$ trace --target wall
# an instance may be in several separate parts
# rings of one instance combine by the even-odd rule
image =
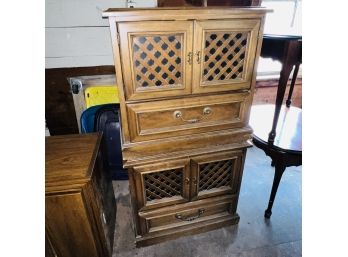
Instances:
[[[45,0],[45,52],[45,116],[49,130],[51,135],[78,133],[78,130],[72,96],[67,78],[86,75],[91,75],[114,74],[114,70],[110,34],[108,24],[108,20],[102,18],[102,11],[111,8],[116,8],[127,7],[127,0]],[[137,6],[149,7],[157,5],[157,0],[132,0]]]
[[[111,42],[108,20],[102,18],[102,11],[111,8],[123,8],[128,6],[127,0],[45,0],[45,65],[46,69],[50,68],[71,67],[85,67],[90,66],[113,65]],[[157,5],[157,0],[132,0],[140,7],[153,7]]]

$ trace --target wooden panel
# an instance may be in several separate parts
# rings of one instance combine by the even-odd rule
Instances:
[[[133,100],[178,95],[182,95],[191,93],[191,62],[188,56],[192,51],[192,41],[193,25],[191,21],[164,22],[158,21],[154,22],[148,21],[140,24],[132,22],[119,23],[118,27],[120,35],[120,43],[121,57],[124,76],[124,84],[127,100]]]
[[[93,55],[91,56],[87,55],[85,56],[73,56],[51,57],[46,57],[45,60],[45,68],[48,69],[70,67],[72,67],[72,69],[79,68],[89,68],[92,66],[103,66],[114,65],[112,58],[112,55]]]
[[[51,60],[55,59],[59,59],[58,63],[62,63],[63,67],[71,67],[75,65],[80,66],[90,66],[93,62],[93,66],[100,65],[113,65],[111,41],[110,35],[108,27],[80,27],[76,28],[45,28],[45,48],[46,68],[57,68],[57,65]],[[79,63],[78,58],[86,63]],[[68,63],[68,61],[75,61],[76,63]],[[98,59],[104,63],[95,63],[99,60]],[[94,56],[96,56],[97,60],[94,60]],[[64,63],[61,59],[65,59]]]
[[[247,99],[251,96],[248,93],[209,96],[159,101],[147,103],[131,104],[127,105],[129,120],[130,124],[131,140],[133,142],[158,138],[163,138],[173,136],[186,135],[192,133],[204,132],[244,126],[246,124],[245,117],[245,113],[249,107],[249,103]]]
[[[126,6],[127,0],[120,0],[116,1],[112,0],[105,0],[101,1],[97,0],[73,0],[75,1],[67,0],[46,0],[45,3],[45,27],[55,27],[98,26],[103,26],[108,27],[108,22],[106,19],[102,19],[102,11],[112,6],[121,8]]]
[[[97,208],[95,208],[100,221],[101,229],[101,238],[106,238],[103,241],[104,245],[108,252],[111,257],[112,254],[115,229],[116,219],[116,202],[112,182],[112,176],[111,172],[105,172],[107,171],[104,167],[102,153],[103,152],[99,151],[97,160],[95,166],[95,171],[90,190],[93,191],[93,199],[91,199],[96,205]]]
[[[48,188],[57,184],[62,184],[77,183],[73,181],[81,181],[90,179],[92,174],[95,161],[97,157],[99,146],[102,136],[101,134],[91,133],[92,134],[63,136],[45,137],[45,174],[46,192],[49,191]]]
[[[197,203],[190,206],[186,204],[176,205],[175,208],[171,208],[167,209],[163,208],[158,210],[147,212],[143,212],[139,214],[141,219],[145,224],[147,231],[146,231],[149,235],[154,234],[175,228],[175,229],[179,229],[180,227],[191,226],[196,223],[200,223],[201,222],[218,218],[223,216],[230,215],[229,211],[231,207],[235,202],[235,198],[231,197],[229,199],[225,199],[214,202],[214,198],[209,201]]]
[[[214,196],[226,194],[236,194],[238,191],[238,187],[240,178],[242,159],[242,151],[231,151],[227,152],[215,154],[205,155],[192,158],[191,167],[192,186],[191,195],[191,199],[201,199]]]
[[[134,167],[133,170],[135,172],[137,192],[137,200],[140,210],[162,207],[168,205],[186,202],[189,200],[189,163],[188,159],[180,159],[178,160],[174,160],[163,163],[163,162],[139,166]]]
[[[45,200],[45,212],[47,236],[58,256],[75,256],[106,257],[112,255],[113,238],[115,226],[116,205],[111,180],[111,175],[104,169],[99,148],[101,141],[101,134],[93,133],[81,135],[55,136],[46,138]]]
[[[197,32],[195,43],[195,57],[193,75],[193,93],[212,92],[241,89],[249,89],[251,85],[252,74],[254,67],[254,61],[257,43],[258,32],[260,25],[260,20],[237,20],[232,20],[216,22],[214,21],[201,21],[195,22],[195,32]]]
[[[45,257],[57,257],[56,253],[48,237],[47,232],[46,230],[45,233]]]
[[[76,257],[77,255],[81,257],[95,257],[99,256],[94,240],[93,233],[89,222],[88,217],[82,197],[82,193],[73,193],[71,194],[67,194],[55,196],[46,196],[45,210],[46,226],[54,248],[56,251],[58,256],[71,257]],[[74,237],[74,241],[70,239]]]

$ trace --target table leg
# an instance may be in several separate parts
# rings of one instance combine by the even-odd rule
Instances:
[[[293,92],[294,87],[298,73],[300,64],[298,62],[295,67],[295,68],[292,79],[289,92],[288,97],[288,99],[286,101],[286,106],[289,107],[290,107],[292,101],[291,100],[291,99]]]
[[[271,217],[272,213],[272,208],[277,191],[281,178],[284,172],[286,167],[285,166],[282,162],[276,161],[275,166],[275,173],[272,188],[270,197],[268,205],[268,207],[265,212],[264,217],[269,219]]]
[[[293,67],[292,65],[288,65],[284,63],[281,71],[277,92],[275,107],[275,110],[271,132],[269,134],[268,143],[273,143],[276,136],[276,130],[280,112],[284,97],[287,83],[292,69]]]
[[[274,117],[271,132],[269,133],[268,142],[273,145],[276,135],[276,129],[281,108],[284,99],[284,95],[286,90],[286,86],[290,76],[292,70],[294,65],[298,62],[298,57],[300,46],[298,41],[290,41],[286,43],[283,55],[282,64],[282,69],[280,75],[279,84],[278,84],[276,100]]]

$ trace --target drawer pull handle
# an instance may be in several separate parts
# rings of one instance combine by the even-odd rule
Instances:
[[[189,216],[183,216],[183,215],[179,213],[175,214],[175,218],[178,219],[179,219],[183,221],[192,221],[200,217],[205,211],[204,207],[203,209],[202,207],[201,209],[199,209],[197,214],[192,216],[188,215]]]
[[[212,113],[212,109],[209,107],[205,107],[203,110],[203,115],[200,117],[195,118],[191,119],[184,119],[182,115],[182,112],[177,110],[178,111],[174,111],[173,115],[175,119],[179,119],[179,118],[183,121],[189,123],[196,123],[200,121]]]

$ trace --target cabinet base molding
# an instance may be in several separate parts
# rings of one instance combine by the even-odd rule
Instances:
[[[183,236],[188,236],[202,233],[210,231],[224,227],[238,224],[240,219],[239,215],[237,213],[232,215],[232,214],[227,212],[219,214],[219,217],[214,218],[183,227],[170,229],[170,230],[159,232],[154,235],[148,234],[144,236],[136,238],[136,247],[142,247],[151,245],[163,242],[170,240],[176,239]]]

